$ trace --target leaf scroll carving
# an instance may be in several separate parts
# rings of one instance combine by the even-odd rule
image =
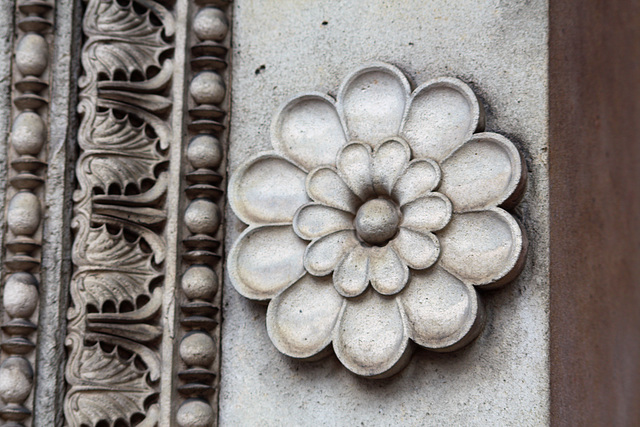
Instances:
[[[85,384],[82,388],[69,393],[67,397],[67,405],[70,410],[67,413],[67,421],[73,425],[94,425],[103,420],[108,422],[112,425],[118,418],[128,420],[132,419],[136,414],[145,414],[145,402],[154,394],[154,389],[149,384],[147,371],[136,366],[133,355],[125,360],[114,350],[106,352],[97,343],[91,346],[85,346],[83,352],[75,354],[76,358],[72,360],[70,364],[74,369],[68,375],[82,380]],[[128,391],[123,394],[122,390]]]
[[[172,16],[166,8],[152,1],[136,1],[137,5],[147,9],[145,13],[139,14],[134,10],[133,3],[128,7],[122,7],[117,1],[90,1],[85,12],[83,28],[88,39],[84,46],[82,60],[86,78],[83,82],[96,81],[98,73],[104,73],[110,80],[114,79],[116,72],[120,71],[126,74],[128,80],[135,71],[145,74],[148,68],[154,66],[158,68],[162,66],[160,56],[171,46],[163,39],[163,35],[172,36],[174,25]],[[162,25],[152,22],[152,15],[162,20]]]
[[[88,244],[84,249],[86,256],[87,265],[79,265],[74,278],[77,282],[82,284],[84,304],[100,308],[108,301],[123,303],[127,302],[135,306],[136,300],[142,296],[151,298],[150,284],[161,275],[152,264],[152,254],[143,252],[139,247],[139,242],[127,242],[122,232],[114,236],[107,232],[106,225],[99,228],[91,230],[89,234]]]
[[[81,157],[80,161],[91,187],[99,187],[106,193],[110,185],[115,183],[124,188],[128,185],[133,184],[139,189],[143,180],[155,179],[154,169],[164,158],[158,150],[158,137],[149,137],[150,125],[145,124],[135,127],[127,116],[119,119],[115,116],[113,110],[100,113],[95,113],[95,119],[85,121],[80,128],[82,140],[86,142],[82,148],[86,150]]]
[[[72,303],[68,313],[67,345],[69,356],[66,372],[68,386],[65,401],[65,415],[69,425],[155,425],[157,420],[160,368],[161,317],[164,274],[166,205],[168,154],[171,136],[171,103],[170,93],[173,65],[171,58],[174,27],[173,11],[151,0],[86,0],[83,28],[86,37],[82,52],[83,76],[78,83],[81,89],[78,109],[81,119],[78,136],[80,150],[76,170],[77,188],[74,194],[74,240],[72,252],[74,270],[70,290]]]

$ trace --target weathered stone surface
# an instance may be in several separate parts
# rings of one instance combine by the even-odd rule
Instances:
[[[61,425],[63,417],[62,408],[65,385],[64,378],[65,356],[64,340],[66,333],[66,311],[68,299],[68,284],[71,273],[71,232],[70,225],[73,176],[71,163],[75,154],[77,123],[76,111],[77,97],[77,79],[79,72],[80,17],[76,9],[79,5],[72,0],[56,0],[54,37],[55,42],[51,63],[53,81],[49,122],[48,163],[45,203],[47,214],[45,221],[45,240],[42,259],[44,272],[41,286],[40,315],[39,327],[42,335],[38,347],[36,372],[37,378],[34,393],[36,404],[34,410],[34,426]]]
[[[392,378],[376,382],[356,378],[344,370],[334,355],[313,363],[295,361],[278,353],[265,332],[265,307],[245,300],[225,281],[220,417],[220,425],[313,425],[320,419],[339,425],[394,423],[428,425],[545,424],[548,420],[547,269],[546,86],[546,1],[538,1],[523,5],[488,2],[379,2],[367,6],[341,0],[303,9],[297,2],[262,3],[239,1],[235,2],[232,90],[233,122],[231,127],[229,164],[232,175],[243,161],[270,148],[269,127],[276,107],[298,93],[314,90],[334,95],[343,77],[363,62],[382,61],[395,64],[419,84],[438,76],[456,77],[470,85],[479,96],[487,112],[486,129],[493,132],[508,131],[507,137],[525,154],[530,178],[523,201],[515,211],[525,228],[530,241],[529,254],[521,277],[506,288],[485,294],[487,326],[476,341],[463,350],[444,355],[418,351],[406,369]],[[245,227],[228,211],[227,248]]]
[[[11,112],[11,75],[13,43],[13,37],[14,11],[15,6],[14,1],[4,1],[0,5],[0,109],[3,113],[0,118],[0,219],[4,224],[5,218],[6,190],[7,170],[9,166],[7,163],[7,151],[9,146],[10,136],[10,131],[12,124],[10,110]],[[4,242],[5,227],[0,227],[0,239]]]

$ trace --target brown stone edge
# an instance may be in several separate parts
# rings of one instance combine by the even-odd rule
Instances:
[[[555,426],[625,426],[640,425],[640,2],[633,0],[549,0],[549,149],[550,201],[550,352],[551,424]]]

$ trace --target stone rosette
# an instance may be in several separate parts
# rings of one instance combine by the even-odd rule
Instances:
[[[395,373],[407,364],[414,344],[435,351],[454,351],[478,336],[485,318],[476,288],[493,288],[512,281],[523,267],[527,239],[519,223],[506,210],[516,205],[524,190],[526,179],[524,164],[517,149],[506,137],[485,131],[482,107],[471,89],[459,79],[446,77],[434,79],[413,90],[405,75],[391,64],[375,63],[361,67],[348,76],[339,89],[337,100],[320,93],[304,93],[286,102],[275,115],[271,132],[273,151],[261,154],[241,165],[230,180],[229,200],[233,211],[248,226],[229,252],[228,269],[231,282],[240,294],[254,300],[269,301],[266,326],[272,342],[284,355],[309,360],[325,355],[332,347],[342,364],[355,374],[381,378]]]

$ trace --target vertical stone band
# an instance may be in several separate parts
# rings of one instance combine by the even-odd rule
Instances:
[[[68,310],[65,421],[71,425],[94,425],[100,422],[191,426],[216,423],[218,389],[221,252],[222,193],[226,131],[227,90],[226,57],[229,43],[226,2],[192,2],[179,0],[170,6],[150,0],[86,0],[82,27],[84,36],[78,110],[81,116],[78,133],[79,157],[77,163],[72,227],[75,233],[72,252],[74,268],[70,286],[71,302]]]
[[[55,40],[51,62],[51,103],[49,117],[49,135],[46,183],[44,197],[45,214],[43,223],[44,231],[42,254],[42,264],[36,369],[37,378],[35,382],[34,396],[35,400],[33,426],[63,425],[64,373],[66,357],[64,342],[66,334],[66,314],[68,306],[69,283],[71,274],[71,203],[74,181],[72,166],[77,144],[77,85],[77,74],[79,67],[79,48],[81,41],[79,6],[75,0],[56,0],[53,35]]]
[[[221,294],[219,285],[222,275],[222,213],[225,161],[226,121],[229,102],[228,91],[227,54],[229,43],[226,2],[201,1],[196,9],[191,32],[188,66],[190,70],[189,94],[186,99],[188,106],[188,134],[190,138],[186,151],[184,183],[187,202],[184,212],[183,265],[180,286],[180,332],[178,353],[180,406],[177,412],[177,423],[182,427],[192,427],[217,424],[217,410],[219,375],[220,314]]]
[[[49,138],[48,125],[51,77],[50,61],[53,38],[51,31],[53,16],[53,4],[48,1],[35,2],[22,0],[17,2],[13,69],[12,126],[7,158],[9,183],[5,196],[7,205],[3,254],[3,292],[4,314],[2,321],[2,361],[0,365],[0,396],[5,404],[0,411],[0,418],[6,422],[14,422],[30,426],[33,409],[33,389],[37,334],[39,287],[41,279],[41,250],[43,242],[42,209],[47,160],[47,149]]]
[[[171,274],[175,250],[167,247],[167,242],[174,231],[167,219],[175,196],[168,194],[170,175],[175,168],[175,153],[180,144],[173,131],[176,111],[172,106],[174,74],[180,75],[180,66],[173,60],[176,36],[174,9],[151,0],[122,1],[108,0],[87,0],[82,25],[85,38],[81,54],[83,72],[77,84],[80,88],[78,141],[80,152],[76,167],[77,189],[74,194],[73,228],[75,233],[72,251],[74,270],[70,286],[71,301],[68,313],[65,414],[66,424],[76,426],[123,422],[127,424],[154,425],[158,421],[162,371],[171,370],[172,360],[164,360],[161,343],[164,328],[172,329],[171,319],[165,316],[171,311],[162,305],[167,293],[171,293],[176,276]]]

